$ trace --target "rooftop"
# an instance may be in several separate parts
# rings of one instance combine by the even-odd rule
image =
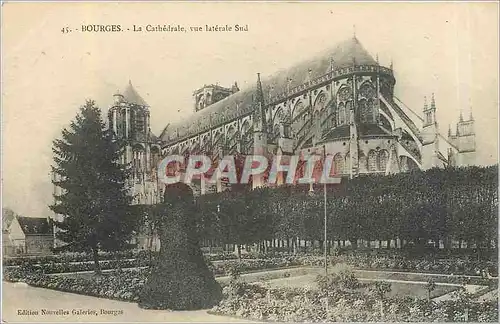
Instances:
[[[52,229],[48,222],[47,218],[37,218],[17,216],[18,221],[25,235],[48,234],[52,234]]]
[[[279,71],[270,77],[262,81],[264,93],[278,94],[286,91],[288,87],[292,88],[303,84],[312,79],[318,78],[328,73],[333,69],[338,69],[348,67],[355,65],[377,65],[376,60],[369,54],[356,37],[353,37],[338,44],[334,47],[310,59],[289,68]],[[179,122],[171,125],[168,128],[162,135],[162,140],[168,142],[177,139],[177,130],[181,138],[206,128],[210,128],[210,124],[218,124],[231,119],[250,113],[253,109],[253,96],[256,90],[256,85],[235,93],[216,103],[188,116]]]
[[[149,106],[142,97],[141,97],[133,86],[130,80],[129,79],[129,83],[123,92],[119,92],[118,94],[121,94],[125,100],[129,103],[138,105],[143,106]]]

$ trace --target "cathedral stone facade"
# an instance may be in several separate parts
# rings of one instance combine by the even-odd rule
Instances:
[[[156,166],[164,155],[208,154],[215,160],[226,155],[243,154],[294,155],[323,154],[332,155],[336,173],[350,178],[365,173],[379,173],[386,174],[437,167],[475,165],[475,135],[472,115],[466,120],[460,115],[455,134],[449,130],[447,137],[441,136],[436,118],[437,103],[433,93],[428,104],[424,98],[423,118],[413,113],[394,95],[395,79],[392,64],[388,67],[380,65],[363,47],[357,38],[353,37],[318,56],[262,80],[258,73],[256,86],[240,90],[236,84],[227,88],[216,85],[207,85],[194,92],[194,112],[179,123],[167,125],[158,138],[150,132],[150,108],[130,83],[124,92],[115,94],[115,101],[108,114],[110,126],[118,137],[126,139],[128,144],[123,163],[131,162],[134,168],[133,193],[137,203],[150,204],[160,201],[162,185],[158,183]],[[202,180],[197,186],[200,194],[224,190],[220,182],[212,188]],[[254,180],[254,186],[263,185]]]

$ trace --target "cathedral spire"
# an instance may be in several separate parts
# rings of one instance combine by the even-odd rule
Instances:
[[[260,73],[257,73],[257,80],[256,99],[255,97],[256,105],[255,116],[258,123],[259,128],[263,131],[266,131],[267,126],[266,123],[265,103],[261,80],[260,77]]]
[[[257,87],[256,100],[258,104],[262,104],[262,107],[264,104],[264,97],[261,80],[260,77],[260,73],[257,73]]]
[[[431,108],[432,110],[436,110],[435,100],[434,93],[432,93],[431,102]]]

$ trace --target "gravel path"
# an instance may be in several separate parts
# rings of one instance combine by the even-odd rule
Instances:
[[[31,287],[26,284],[3,282],[2,322],[124,322],[134,322],[138,323],[155,322],[252,322],[234,318],[207,314],[207,310],[190,311],[143,310],[138,307],[136,303],[132,303],[86,296],[40,288]],[[55,313],[51,315],[42,315],[42,310],[48,310]],[[36,311],[39,315],[21,315],[24,310],[25,314]]]

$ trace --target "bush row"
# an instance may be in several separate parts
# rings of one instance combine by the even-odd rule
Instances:
[[[50,263],[60,263],[83,262],[93,262],[92,255],[82,252],[80,253],[66,253],[44,256],[29,256],[9,258],[4,258],[3,262],[3,266],[19,266],[28,264],[35,265],[40,265]],[[135,259],[148,260],[157,256],[158,252],[142,250],[127,250],[129,251],[111,252],[99,252],[99,260],[104,261],[126,259]],[[210,261],[229,260],[234,260],[238,259],[238,256],[230,252],[224,252],[226,253],[210,254],[206,254],[205,258]],[[241,257],[247,259],[264,258],[265,254],[246,254]]]
[[[237,270],[241,272],[245,272],[258,270],[282,268],[301,265],[300,260],[290,257],[285,258],[257,259],[235,260],[226,260],[214,263],[207,260],[209,267],[213,272],[217,276],[229,275],[232,271]],[[21,278],[25,275],[30,274],[52,274],[73,272],[88,271],[94,270],[94,263],[45,263],[47,264],[23,265],[18,267],[4,268],[4,275],[7,274],[17,278]],[[149,261],[142,259],[132,259],[128,260],[116,260],[100,261],[101,270],[135,268],[149,266]]]
[[[92,255],[85,252],[68,252],[64,253],[45,256],[37,256],[29,257],[29,256],[10,258],[4,258],[3,262],[3,266],[18,266],[28,264],[64,263],[75,262],[82,262],[93,261]],[[157,253],[143,250],[126,250],[128,251],[110,252],[99,252],[99,259],[102,260],[130,259],[135,258],[147,259],[151,254],[155,254]]]
[[[25,271],[35,273],[51,274],[60,273],[69,273],[74,272],[91,271],[95,270],[95,264],[92,262],[68,263],[58,263],[50,262],[52,263],[38,264],[24,264],[18,267]],[[149,266],[149,261],[141,258],[141,259],[110,260],[99,261],[99,263],[101,270],[117,269],[124,268],[131,268]],[[4,270],[9,270],[13,268],[7,268]]]
[[[261,259],[233,260],[227,260],[222,262],[214,263],[209,262],[209,267],[215,275],[228,275],[235,271],[242,272],[246,272],[258,270],[273,269],[289,267],[294,266],[299,266],[303,264],[297,258],[289,257],[283,258]]]
[[[491,276],[498,276],[498,263],[491,261],[465,260],[458,258],[441,259],[421,258],[409,258],[400,254],[395,254],[391,256],[382,256],[359,253],[355,254],[332,256],[328,258],[330,264],[345,263],[358,269],[410,271],[474,276],[481,275],[485,269]],[[222,274],[226,272],[223,268],[234,267],[241,267],[240,271],[246,271],[290,266],[294,265],[323,266],[325,260],[320,256],[300,254],[292,255],[285,253],[271,253],[267,254],[257,253],[245,254],[241,262],[233,253],[221,253],[213,255],[204,255],[207,262],[220,261],[213,263],[217,274]],[[30,259],[6,259],[3,266],[8,261],[16,260],[17,264],[25,267],[29,270],[45,273],[56,273],[86,271],[94,270],[94,263],[84,259],[82,254],[63,255],[47,257],[34,260]],[[153,261],[156,255],[146,251],[128,251],[121,254],[122,258],[131,257],[135,259],[116,259],[117,255],[113,255],[114,259],[99,261],[102,269],[128,268],[148,266],[152,257]],[[76,262],[77,258],[81,263],[69,263]],[[103,253],[102,258],[107,256]],[[15,262],[10,262],[11,266]]]
[[[360,269],[383,269],[400,270],[422,272],[430,272],[448,274],[481,275],[482,270],[487,270],[490,275],[495,276],[498,274],[498,264],[490,261],[463,260],[458,258],[436,260],[421,258],[410,259],[402,256],[385,257],[352,255],[348,256],[340,256],[333,258],[337,262],[343,262]]]
[[[22,272],[18,269],[14,269],[4,273],[4,280],[15,282],[24,282],[32,286],[45,288],[91,296],[128,301],[138,301],[138,293],[146,281],[147,275],[147,270],[122,271],[120,270],[115,271],[90,278],[86,277],[52,276],[41,273],[30,273]]]

